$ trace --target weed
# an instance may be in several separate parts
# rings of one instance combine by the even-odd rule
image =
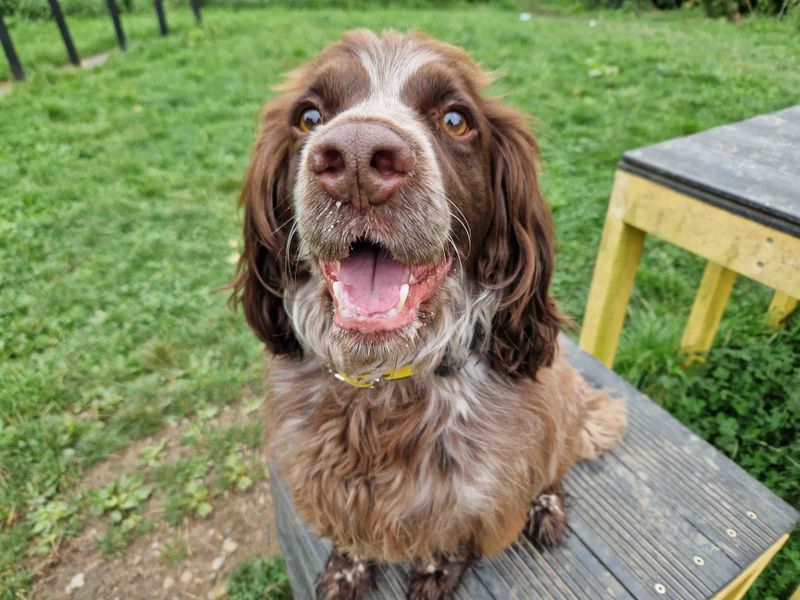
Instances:
[[[282,557],[252,557],[236,567],[230,576],[227,586],[227,590],[230,600],[291,600],[292,596],[288,580],[285,573],[285,566]]]
[[[112,526],[99,538],[98,542],[102,553],[106,556],[116,554],[122,551],[134,540],[138,537],[145,534],[152,529],[153,523],[137,514],[132,514],[119,526]]]
[[[159,464],[158,459],[162,451],[167,443],[167,439],[161,439],[155,444],[146,446],[140,451],[137,462],[138,465],[151,468],[156,466]]]
[[[162,560],[168,565],[172,567],[176,566],[181,563],[188,554],[188,548],[184,540],[177,536],[165,542],[162,554]]]
[[[244,491],[250,488],[253,484],[253,467],[244,459],[241,450],[235,450],[229,454],[225,459],[224,464],[223,478],[225,487],[233,486],[240,491]]]
[[[204,483],[204,479],[213,466],[207,455],[201,455],[179,460],[169,465],[161,465],[154,471],[154,478],[160,484],[166,495],[164,503],[164,516],[167,521],[173,524],[178,524],[187,516],[193,514],[202,517],[206,516],[212,512],[213,508],[209,502],[210,491]]]
[[[90,500],[90,515],[97,517],[108,514],[112,526],[118,526],[124,531],[132,530],[140,520],[135,512],[150,496],[153,490],[153,486],[144,483],[144,477],[138,473],[130,475],[126,474],[96,491],[87,493]]]
[[[78,505],[77,501],[54,500],[47,500],[42,497],[32,502],[28,510],[28,520],[30,524],[30,533],[33,539],[29,552],[33,554],[47,554],[55,549],[64,535],[68,533],[70,528],[74,530],[76,525],[75,521]]]

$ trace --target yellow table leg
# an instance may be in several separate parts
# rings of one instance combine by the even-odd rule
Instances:
[[[613,190],[600,244],[579,343],[580,347],[594,356],[608,367],[612,365],[616,351],[646,233],[624,222],[624,189],[618,176]]]
[[[790,600],[800,600],[800,586],[798,586],[798,587],[795,591],[790,598]]]
[[[688,363],[704,360],[704,356],[710,349],[727,302],[732,290],[736,277],[736,273],[710,260],[707,265],[696,296],[681,342],[681,352],[688,354]]]
[[[715,596],[713,600],[740,600],[746,593],[770,561],[788,539],[789,535],[784,534],[769,548],[743,571],[729,584],[720,592]]]
[[[777,290],[774,295],[768,311],[768,322],[773,327],[777,327],[794,311],[798,304],[798,300]]]

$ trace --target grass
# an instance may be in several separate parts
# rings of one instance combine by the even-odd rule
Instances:
[[[553,207],[559,235],[559,261],[553,289],[565,310],[580,322],[616,162],[624,150],[780,108],[800,101],[800,42],[794,25],[753,18],[738,26],[681,13],[535,15],[524,23],[512,12],[480,7],[416,12],[389,8],[357,11],[206,10],[203,29],[193,28],[189,10],[170,12],[173,35],[159,39],[152,15],[126,16],[130,52],[112,51],[108,64],[91,71],[60,70],[65,53],[52,23],[13,23],[12,35],[31,79],[0,100],[0,468],[0,598],[24,597],[30,575],[25,558],[32,548],[53,549],[60,538],[79,531],[93,504],[79,482],[89,466],[168,423],[188,419],[196,435],[182,442],[199,451],[185,462],[161,463],[158,448],[150,448],[141,459],[150,464],[146,481],[117,481],[95,505],[112,514],[102,503],[133,502],[118,515],[134,531],[143,525],[132,518],[151,486],[169,500],[167,514],[175,520],[206,511],[207,499],[223,487],[237,487],[253,475],[236,457],[253,442],[253,431],[203,431],[204,419],[240,398],[243,388],[258,389],[263,358],[257,343],[217,289],[228,281],[239,242],[239,224],[235,200],[256,128],[256,113],[282,72],[299,64],[348,27],[419,28],[466,48],[487,67],[504,73],[494,90],[534,115],[543,153],[545,190]],[[763,324],[770,291],[750,282],[738,282],[709,362],[685,371],[674,352],[703,267],[701,259],[648,239],[616,365],[617,370],[793,504],[800,507],[800,318],[792,318],[784,331],[772,333]],[[800,581],[800,536],[796,535],[761,579],[751,598],[784,599]],[[115,47],[108,19],[71,19],[76,44],[84,55]],[[255,561],[237,575],[234,597],[279,578],[277,564]],[[107,542],[112,551],[127,540],[121,533]]]
[[[255,557],[240,564],[231,575],[226,589],[230,600],[262,600],[266,598],[273,600],[291,600],[292,596],[283,560],[278,557]]]

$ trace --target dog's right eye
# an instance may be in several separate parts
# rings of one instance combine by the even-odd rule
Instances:
[[[308,132],[317,126],[322,123],[322,116],[318,109],[310,108],[302,112],[298,121],[297,126],[304,132]]]

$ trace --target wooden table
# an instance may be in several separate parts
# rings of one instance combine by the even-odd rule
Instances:
[[[618,168],[602,236],[579,345],[607,365],[612,365],[646,234],[652,234],[708,260],[681,342],[681,349],[693,359],[701,358],[710,348],[737,274],[744,275],[776,290],[770,309],[770,319],[776,324],[795,309],[800,293],[800,105],[784,110],[624,153]]]
[[[484,559],[465,578],[456,598],[464,600],[556,599],[561,600],[652,599],[739,599],[788,537],[799,513],[618,376],[562,336],[562,345],[572,362],[593,386],[611,389],[626,399],[631,423],[621,444],[598,460],[580,463],[566,478],[565,491],[573,498],[568,516],[569,532],[563,545],[553,550],[539,550],[523,538],[498,557]],[[313,599],[314,583],[327,558],[331,545],[313,535],[298,519],[289,496],[276,471],[271,466],[271,482],[278,536],[296,600]],[[380,568],[377,588],[369,599],[404,600],[408,567],[402,564],[388,564]]]

